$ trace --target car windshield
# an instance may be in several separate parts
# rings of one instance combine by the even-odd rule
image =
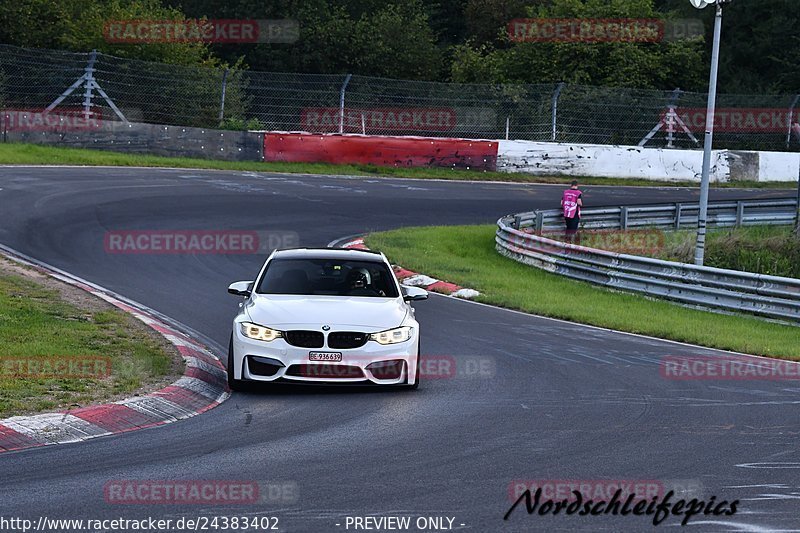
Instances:
[[[398,293],[392,272],[384,262],[305,258],[303,259],[272,259],[258,285],[256,292],[262,294],[333,295],[331,296],[397,297]]]

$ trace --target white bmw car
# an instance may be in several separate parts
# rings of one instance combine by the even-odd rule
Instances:
[[[231,284],[227,292],[245,297],[233,322],[227,369],[229,386],[235,391],[245,382],[310,382],[396,385],[417,388],[419,384],[419,327],[409,302],[426,299],[428,295],[422,288],[400,286],[385,255],[370,251],[325,248],[281,250],[273,252],[266,261],[255,281],[242,281]]]

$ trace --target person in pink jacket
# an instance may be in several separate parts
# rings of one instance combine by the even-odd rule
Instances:
[[[578,188],[578,182],[572,180],[571,187],[563,192],[562,196],[561,205],[566,227],[565,236],[568,241],[575,243],[580,222],[582,202],[582,193]]]

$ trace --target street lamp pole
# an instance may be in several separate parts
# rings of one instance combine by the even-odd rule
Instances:
[[[800,174],[798,180],[798,185],[796,198],[797,200],[797,206],[796,215],[794,234],[800,239]],[[800,141],[800,123],[796,123],[792,125],[792,130],[796,136],[799,143]]]
[[[715,110],[720,42],[722,15],[722,5],[725,0],[716,0],[716,11],[712,51],[708,99],[707,104],[706,125],[700,194],[700,205],[698,219],[698,227],[694,261],[696,265],[702,266],[704,261],[710,174]],[[704,0],[692,2],[695,7],[704,7],[714,1]]]

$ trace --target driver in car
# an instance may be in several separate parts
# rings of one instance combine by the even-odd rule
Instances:
[[[349,295],[354,296],[383,296],[383,291],[375,290],[371,285],[371,276],[368,270],[364,268],[360,268],[358,269],[354,269],[348,273],[347,281],[349,288]]]

